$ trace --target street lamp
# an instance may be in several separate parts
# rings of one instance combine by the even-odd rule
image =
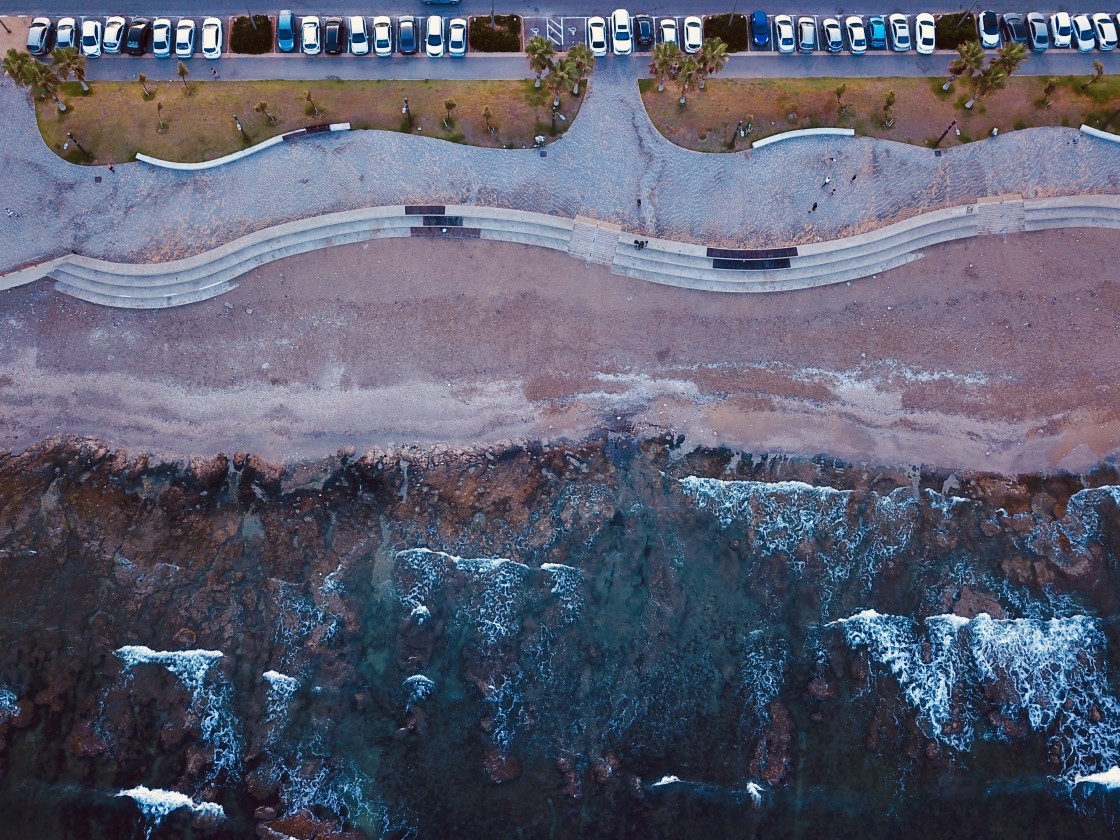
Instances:
[[[69,130],[66,135],[71,142],[84,154],[88,157],[92,158],[93,157],[79,142]]]
[[[947,127],[935,143],[933,147],[934,149],[938,148],[940,144],[952,129],[956,127],[957,121],[954,119]]]
[[[743,133],[743,121],[739,120],[737,125],[734,130],[728,144],[729,149],[734,149],[737,138],[744,136]]]
[[[242,125],[239,120],[238,116],[236,114],[232,114],[233,118],[235,122],[236,130],[240,133],[244,133]]]

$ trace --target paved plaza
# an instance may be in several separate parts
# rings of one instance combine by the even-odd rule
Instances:
[[[644,111],[636,83],[645,60],[613,58],[599,62],[577,120],[566,136],[542,151],[481,149],[392,132],[360,131],[287,143],[222,168],[196,173],[167,171],[139,164],[89,168],[69,165],[44,147],[27,92],[0,77],[0,104],[7,116],[0,164],[5,174],[4,204],[16,214],[0,217],[0,271],[70,251],[120,261],[160,261],[200,252],[257,229],[300,218],[368,206],[429,203],[473,204],[596,218],[622,225],[626,232],[711,245],[757,247],[820,241],[859,233],[927,211],[1009,193],[1031,198],[1084,193],[1120,193],[1120,145],[1085,136],[1072,127],[1025,130],[947,150],[939,157],[929,149],[869,138],[816,138],[777,143],[760,150],[718,155],[691,152],[675,147],[659,135]]]

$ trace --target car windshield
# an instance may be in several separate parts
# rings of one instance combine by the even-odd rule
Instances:
[[[427,39],[427,43],[432,46],[439,46],[441,39],[441,34],[434,32],[429,32]]]

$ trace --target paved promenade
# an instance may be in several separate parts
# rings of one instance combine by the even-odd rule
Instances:
[[[356,132],[289,143],[224,168],[200,173],[178,173],[135,164],[117,166],[115,172],[68,165],[43,146],[26,92],[0,78],[0,104],[6,116],[0,166],[5,174],[4,204],[18,215],[0,218],[0,270],[69,251],[120,261],[159,261],[194,254],[263,227],[318,214],[379,205],[433,203],[506,207],[574,217],[578,214],[620,224],[625,231],[712,245],[757,247],[827,240],[859,233],[927,211],[1009,193],[1031,198],[1082,193],[1120,193],[1120,146],[1061,128],[1022,131],[948,150],[940,158],[927,149],[865,138],[804,139],[728,155],[697,154],[672,146],[655,131],[642,106],[635,82],[645,63],[638,59],[600,61],[578,119],[565,137],[545,150],[485,150],[391,132]],[[834,196],[821,186],[827,176],[837,190]]]

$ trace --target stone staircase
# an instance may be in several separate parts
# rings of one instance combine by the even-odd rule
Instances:
[[[977,231],[979,235],[995,235],[1021,232],[1025,231],[1025,222],[1026,214],[1023,200],[1019,198],[1010,198],[1002,201],[981,202],[976,205],[977,225]]]
[[[568,249],[570,255],[585,261],[585,265],[591,264],[610,265],[614,262],[621,230],[620,226],[578,215],[573,224],[572,233]]]

